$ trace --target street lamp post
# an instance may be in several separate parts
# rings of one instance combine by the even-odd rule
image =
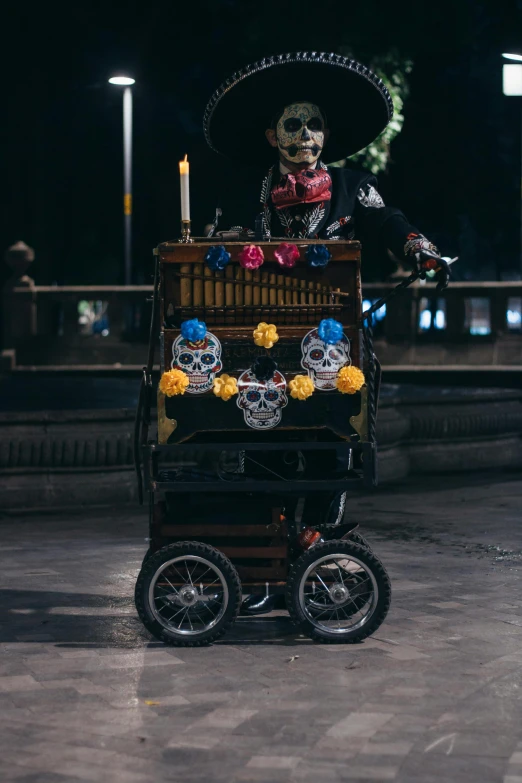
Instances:
[[[132,122],[133,106],[131,85],[135,83],[135,79],[125,76],[114,76],[109,79],[109,83],[124,87],[123,96],[123,178],[124,182],[123,195],[124,235],[124,285],[130,285],[132,281]]]
[[[515,62],[505,63],[503,66],[503,93],[507,96],[522,96],[522,54],[516,53],[503,53],[502,56],[506,59]],[[520,273],[522,277],[522,100],[521,103],[521,110],[520,133],[521,142],[520,144],[521,166],[520,189],[520,264],[521,266]]]

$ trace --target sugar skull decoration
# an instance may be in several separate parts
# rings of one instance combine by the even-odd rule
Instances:
[[[238,395],[237,404],[243,411],[245,423],[251,428],[265,430],[273,428],[281,422],[282,416],[282,410],[288,403],[288,398],[286,392],[286,381],[284,377],[278,370],[274,371],[272,377],[267,380],[259,380],[253,373],[251,368],[243,372],[238,379]]]
[[[207,331],[204,323],[193,319],[182,324],[181,333],[175,340],[172,347],[173,357],[171,365],[172,369],[179,369],[186,373],[189,379],[189,384],[186,389],[187,393],[197,394],[206,392],[212,388],[215,375],[221,371],[223,366],[221,360],[222,350],[220,342],[215,335]]]
[[[301,363],[302,367],[306,369],[317,390],[331,391],[336,389],[336,381],[339,370],[346,365],[351,365],[350,350],[350,342],[344,333],[334,345],[322,339],[319,333],[319,329],[312,329],[304,338],[301,345],[302,356]]]
[[[298,102],[286,106],[277,123],[277,127],[267,131],[267,139],[272,146],[278,147],[282,156],[293,163],[306,163],[311,164],[317,161],[321,154],[326,138],[324,118],[318,106],[314,104],[305,102]]]

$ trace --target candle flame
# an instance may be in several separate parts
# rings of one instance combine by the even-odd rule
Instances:
[[[188,159],[188,155],[186,154],[184,158],[184,162],[187,162]]]

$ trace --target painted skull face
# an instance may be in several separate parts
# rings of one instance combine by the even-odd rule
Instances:
[[[187,340],[180,335],[175,340],[172,347],[173,357],[171,368],[183,370],[189,376],[189,384],[186,391],[194,394],[203,393],[212,388],[215,374],[221,371],[222,367],[221,356],[222,351],[220,342],[213,334],[207,331],[204,340],[192,343]]]
[[[238,380],[238,395],[237,404],[243,411],[246,424],[254,429],[269,429],[278,425],[282,418],[282,408],[288,404],[288,398],[286,394],[286,380],[280,372],[275,371],[273,378],[268,381],[260,381],[248,370],[241,374]]]
[[[304,163],[311,164],[317,161],[322,151],[325,141],[325,122],[320,110],[315,104],[301,102],[292,104],[286,107],[277,124],[276,132],[278,147],[283,157],[294,163]]]
[[[336,386],[336,377],[340,368],[351,363],[349,352],[350,348],[350,342],[344,333],[341,340],[334,345],[325,343],[320,339],[317,329],[312,329],[305,337],[302,342],[302,357],[301,364],[307,371],[314,384],[315,388],[319,390],[334,390]]]

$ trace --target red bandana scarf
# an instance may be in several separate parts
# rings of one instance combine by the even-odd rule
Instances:
[[[322,201],[329,201],[331,197],[331,178],[327,171],[320,169],[314,170],[304,170],[296,174],[287,173],[271,191],[272,201],[276,209],[282,209],[299,204],[309,204]]]

